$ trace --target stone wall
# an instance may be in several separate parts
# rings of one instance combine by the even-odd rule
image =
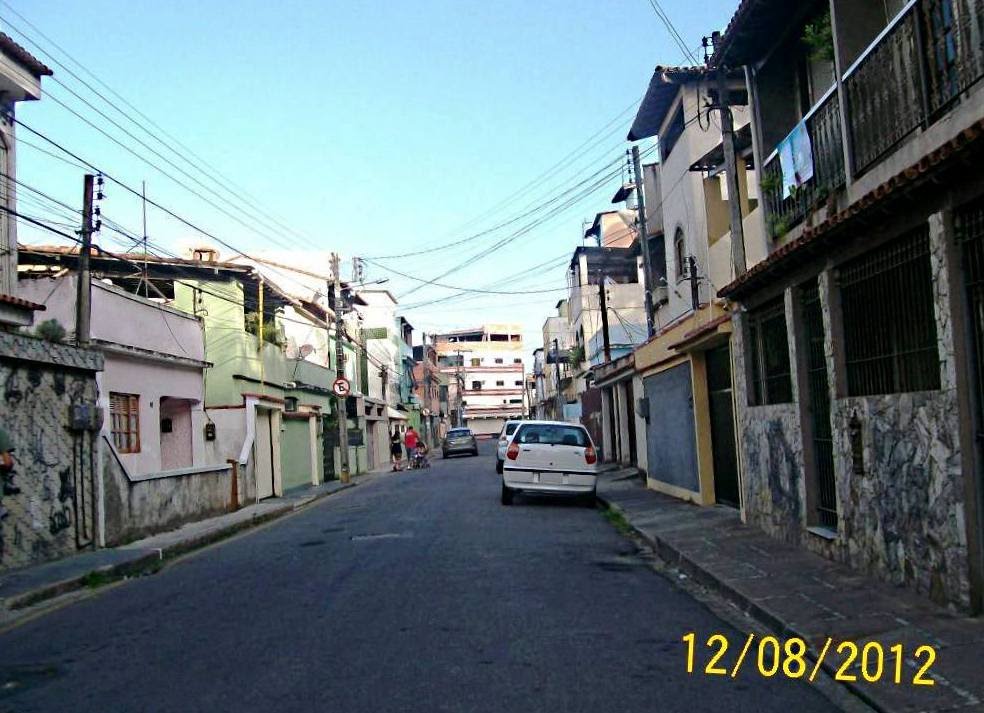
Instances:
[[[105,515],[105,534],[107,546],[119,545],[151,534],[176,528],[183,524],[218,515],[234,509],[232,498],[232,467],[228,465],[198,468],[133,477],[128,474],[109,441],[103,436],[102,450]]]
[[[14,441],[16,466],[13,482],[21,492],[0,496],[0,504],[7,514],[0,520],[0,570],[25,566],[61,557],[92,547],[95,539],[95,501],[94,497],[95,433],[90,430],[72,428],[72,406],[90,406],[95,413],[97,400],[95,372],[102,369],[102,355],[95,352],[50,342],[11,332],[0,331],[0,423]]]
[[[750,389],[745,344],[746,318],[742,312],[736,310],[733,320],[733,349],[736,416],[740,447],[742,498],[743,510],[746,521],[763,529],[775,538],[794,543],[800,541],[805,497],[803,436],[796,400],[798,396],[795,375],[795,345],[791,346],[790,360],[794,374],[793,383],[794,403],[759,406],[748,406]]]
[[[887,581],[908,587],[936,601],[965,609],[970,607],[970,577],[964,507],[964,486],[959,438],[961,417],[956,385],[950,284],[959,284],[954,266],[948,264],[947,237],[941,215],[929,217],[936,320],[941,376],[941,390],[847,398],[838,354],[839,314],[833,271],[819,273],[830,397],[839,526],[835,535],[812,531],[808,482],[813,467],[803,443],[809,438],[809,410],[800,400],[798,370],[805,355],[797,355],[795,287],[787,288],[785,296],[794,403],[755,407],[748,407],[744,313],[736,311],[734,321],[735,386],[742,471],[743,510],[746,521],[785,541],[792,542]]]

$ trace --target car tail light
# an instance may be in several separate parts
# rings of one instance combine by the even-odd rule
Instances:
[[[506,457],[511,460],[516,460],[519,454],[519,448],[516,443],[512,443],[507,450]]]
[[[585,448],[584,455],[586,463],[590,465],[596,463],[597,459],[596,453],[593,447],[589,446]]]

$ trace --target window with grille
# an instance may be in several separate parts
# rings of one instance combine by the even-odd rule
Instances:
[[[749,313],[749,351],[751,371],[751,385],[750,406],[773,404],[792,402],[792,386],[787,328],[783,301],[781,298]]]
[[[500,380],[496,381],[496,386],[504,386],[504,382],[503,380]]]
[[[469,361],[473,367],[482,365],[481,364],[481,359],[479,358],[473,358]]]
[[[139,425],[139,395],[110,392],[111,433],[116,450],[121,453],[140,453]]]
[[[843,320],[845,361],[848,395],[856,396],[940,389],[940,372],[930,256],[928,225],[924,226],[847,264],[839,271],[839,280]]]

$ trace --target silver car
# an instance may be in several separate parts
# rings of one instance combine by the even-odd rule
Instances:
[[[510,440],[516,429],[523,421],[515,420],[510,420],[505,423],[499,435],[496,456],[496,471],[499,475],[503,473],[503,464],[505,457],[507,447]]]
[[[473,456],[478,456],[478,450],[477,442],[474,435],[470,429],[466,428],[455,428],[448,431],[442,442],[442,453],[444,458],[448,458],[451,455],[467,453]]]

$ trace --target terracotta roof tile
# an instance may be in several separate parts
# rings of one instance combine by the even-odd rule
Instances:
[[[10,295],[0,293],[0,303],[21,307],[36,311],[42,311],[46,310],[46,305],[39,304]]]
[[[11,56],[23,66],[37,76],[51,76],[54,72],[34,56],[5,33],[0,32],[0,50]]]

